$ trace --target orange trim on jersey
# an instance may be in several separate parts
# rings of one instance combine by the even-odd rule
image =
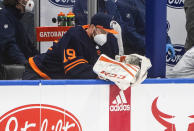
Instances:
[[[76,66],[80,64],[87,63],[82,61],[80,62],[79,62],[73,65],[67,69],[65,70],[65,74],[70,70]]]
[[[52,50],[51,46],[49,49],[48,47],[48,50]]]
[[[33,59],[33,57],[30,57],[29,59],[29,63],[33,70],[43,78],[49,80],[51,80],[51,78],[46,74],[41,71],[36,65]]]
[[[85,29],[89,28],[89,24],[87,25],[83,25],[82,28]]]
[[[52,41],[56,44],[60,41],[58,40],[57,40]]]
[[[65,66],[64,69],[65,69],[74,64],[81,61],[87,63],[89,62],[84,59],[79,59]]]
[[[133,73],[132,73],[125,67],[120,63],[113,61],[102,56],[101,55],[100,60],[111,63],[119,65],[125,70],[132,76],[135,77]]]

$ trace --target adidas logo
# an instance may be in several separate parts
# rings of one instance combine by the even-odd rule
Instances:
[[[122,111],[130,111],[130,106],[127,102],[126,98],[123,91],[121,91],[120,90],[119,95],[116,96],[116,99],[111,103],[113,104],[115,104],[110,106],[110,111],[117,111],[115,112]]]

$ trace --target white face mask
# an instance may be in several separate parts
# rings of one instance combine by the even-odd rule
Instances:
[[[25,6],[25,12],[32,12],[34,7],[34,1],[32,0],[28,0],[28,3],[27,1],[26,5],[21,4],[24,6]]]
[[[107,41],[107,34],[96,34],[98,35],[94,36],[94,40],[99,46],[103,46]]]

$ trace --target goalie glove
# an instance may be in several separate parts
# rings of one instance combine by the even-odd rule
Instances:
[[[147,78],[147,73],[149,72],[147,72],[151,67],[152,66],[150,61],[147,57],[136,54],[130,54],[132,55],[128,55],[120,56],[118,55],[114,58],[118,61],[128,64],[136,65],[140,67],[140,70],[136,77],[136,81],[135,82],[131,84],[131,86],[135,86],[141,83]]]
[[[121,90],[125,90],[129,87],[132,86],[130,85],[136,81],[136,76],[138,73],[140,69],[139,67],[134,65],[122,63],[123,62],[119,62],[112,59],[103,54],[99,57],[99,58],[97,62],[95,64],[93,68],[93,70],[99,77],[99,78],[103,79],[107,79],[115,83]]]

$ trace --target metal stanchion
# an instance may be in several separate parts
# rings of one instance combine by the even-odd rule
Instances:
[[[34,0],[35,3],[35,9],[34,9],[34,26],[35,26],[35,28],[40,26],[40,0]],[[38,44],[36,45],[37,49],[40,51],[40,42],[35,43]],[[35,36],[36,36],[36,33],[35,33]],[[36,32],[36,31],[33,31]],[[36,37],[35,38],[36,39]],[[35,30],[35,29],[34,29]],[[36,41],[36,40],[35,40]]]
[[[92,16],[97,13],[97,0],[88,0],[88,24],[90,24]]]

